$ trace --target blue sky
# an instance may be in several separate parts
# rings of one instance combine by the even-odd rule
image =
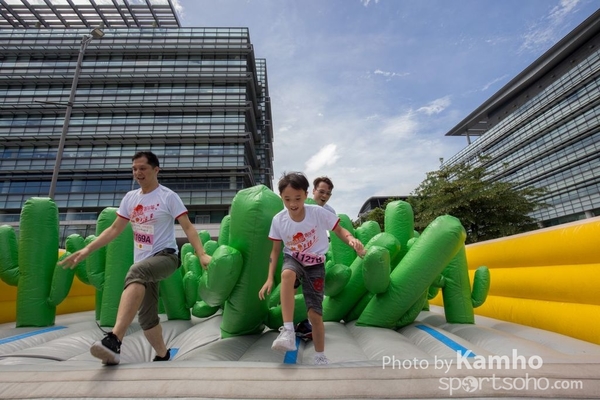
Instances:
[[[355,219],[362,204],[371,196],[408,195],[425,179],[426,173],[439,169],[440,158],[447,159],[466,146],[466,138],[444,137],[448,131],[573,29],[597,10],[600,5],[598,0],[234,0],[175,0],[183,27],[248,27],[256,57],[267,59],[267,73],[273,112],[274,144],[274,187],[283,171],[303,171],[310,180],[320,175],[328,175],[336,185],[329,203],[339,212]]]

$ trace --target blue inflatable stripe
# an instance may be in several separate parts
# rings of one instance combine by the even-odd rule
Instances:
[[[297,358],[299,345],[301,340],[299,337],[296,337],[296,348],[298,348],[294,351],[289,351],[285,354],[283,362],[285,364],[296,364],[297,362]]]
[[[453,340],[436,330],[424,325],[416,325],[415,327],[426,332],[455,351],[459,352],[460,355],[467,354],[466,358],[475,357],[475,354]]]
[[[53,327],[49,327],[47,328],[29,332],[13,336],[2,339],[0,339],[0,345],[16,341],[37,335],[67,328],[64,326],[55,326]]]
[[[170,351],[170,360],[173,360],[177,353],[178,353],[179,349],[180,348],[171,348]]]

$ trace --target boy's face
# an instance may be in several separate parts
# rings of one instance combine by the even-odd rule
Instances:
[[[292,217],[297,216],[302,216],[304,209],[304,203],[307,198],[307,192],[300,189],[295,189],[291,186],[287,186],[281,193],[281,197],[283,201],[284,205]]]

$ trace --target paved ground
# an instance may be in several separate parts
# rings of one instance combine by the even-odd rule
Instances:
[[[280,398],[329,399],[440,398],[596,398],[600,392],[600,346],[544,331],[478,316],[475,325],[446,325],[441,309],[433,308],[431,312],[422,312],[416,322],[398,331],[335,323],[326,324],[327,355],[333,363],[328,366],[312,366],[313,344],[300,342],[299,351],[283,355],[272,352],[269,347],[277,332],[266,332],[260,335],[220,339],[219,316],[204,320],[163,322],[165,337],[175,354],[172,361],[165,363],[149,363],[154,356],[137,325],[132,326],[123,344],[121,365],[114,367],[103,366],[89,354],[89,345],[102,336],[90,312],[57,317],[56,326],[48,328],[15,328],[9,324],[0,325],[0,398],[165,398],[275,399]]]

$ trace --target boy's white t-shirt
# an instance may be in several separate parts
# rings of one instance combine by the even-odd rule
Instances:
[[[327,235],[327,231],[335,229],[339,222],[339,218],[334,214],[317,205],[304,204],[305,214],[304,220],[300,222],[292,221],[286,208],[274,216],[271,225],[269,236],[270,240],[282,241],[284,246],[283,252],[293,257],[306,266],[325,262],[325,254],[329,248],[329,240]]]
[[[130,221],[134,236],[134,263],[145,259],[166,248],[178,249],[175,236],[174,221],[182,215],[188,212],[179,196],[174,191],[164,186],[160,185],[150,193],[144,194],[140,189],[129,191],[122,200],[117,215]]]

